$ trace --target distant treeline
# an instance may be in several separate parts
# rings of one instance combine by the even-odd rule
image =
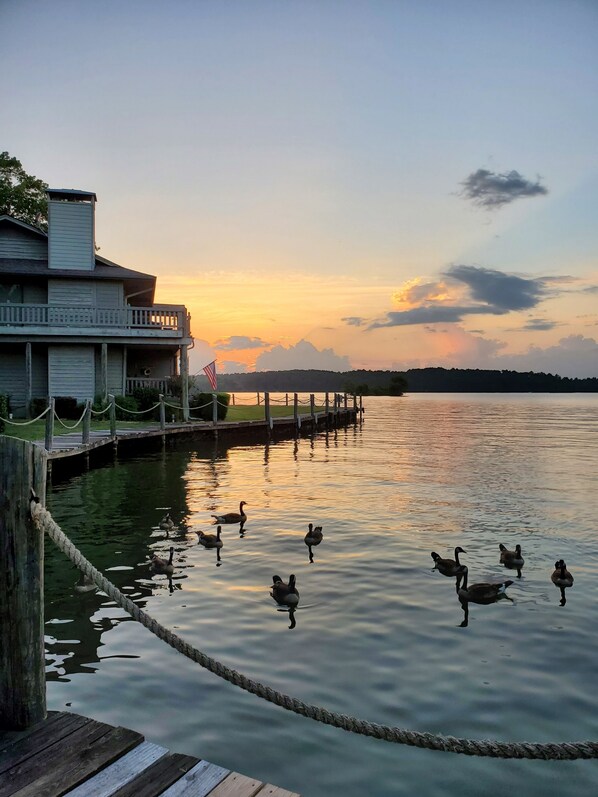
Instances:
[[[346,392],[393,393],[393,387],[406,381],[406,392],[598,392],[598,378],[570,378],[551,374],[502,370],[423,368],[404,371],[356,370],[345,372],[338,372],[319,370],[299,370],[273,371],[218,375],[218,390],[230,392]],[[195,378],[197,387],[203,390],[210,390],[206,376],[200,375]]]

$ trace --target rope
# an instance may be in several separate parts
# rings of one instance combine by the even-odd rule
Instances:
[[[0,417],[0,421],[2,421],[11,425],[18,426],[27,426],[39,420],[47,414],[51,406],[48,406],[42,413],[35,418],[31,420],[22,422],[18,422]]]
[[[151,407],[147,409],[140,411],[136,411],[132,410],[122,407],[115,402],[114,403],[115,407],[121,410],[121,411],[131,413],[129,414],[141,415],[154,410],[160,406],[160,401]]]
[[[112,401],[111,403],[107,405],[107,407],[102,410],[97,411],[93,410],[93,407],[90,412],[94,415],[102,415],[108,411],[113,405]]]
[[[82,414],[79,418],[74,425],[69,425],[63,422],[58,415],[54,409],[54,416],[57,421],[65,428],[69,430],[75,429],[82,421],[85,415],[87,408],[85,407]]]
[[[122,608],[154,634],[175,649],[209,671],[229,682],[276,705],[308,718],[361,735],[415,747],[474,756],[501,758],[556,760],[598,759],[598,743],[589,741],[582,742],[550,743],[506,742],[490,740],[474,740],[424,733],[375,723],[330,711],[324,708],[309,704],[253,680],[221,663],[192,646],[141,609],[129,598],[125,596],[89,562],[63,532],[47,510],[34,500],[31,503],[31,513],[34,522],[40,530],[48,534],[61,551],[104,592]]]
[[[182,411],[182,407],[179,405],[175,405],[168,402],[164,401],[164,405],[173,409],[175,409],[181,411]],[[159,403],[158,405],[155,406],[159,406]]]

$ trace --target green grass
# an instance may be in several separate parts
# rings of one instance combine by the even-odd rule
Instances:
[[[4,435],[32,441],[45,439],[45,420],[41,419],[29,425],[17,425],[5,424]],[[234,421],[265,420],[264,405],[229,405],[226,421]],[[276,418],[288,416],[293,417],[293,406],[271,405],[271,415]],[[118,429],[132,429],[147,425],[148,420],[134,421],[116,421]],[[109,420],[91,420],[91,430],[109,430]],[[68,434],[71,430],[64,428],[55,420],[54,429],[54,437],[63,434]],[[300,415],[308,415],[310,411],[309,405],[300,405],[299,409]],[[73,432],[81,433],[82,424],[79,424]],[[316,412],[323,412],[325,408],[316,406]],[[72,426],[76,421],[64,421],[67,425]]]

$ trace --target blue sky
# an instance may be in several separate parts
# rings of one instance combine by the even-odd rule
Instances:
[[[97,242],[106,258],[158,274],[158,300],[189,305],[197,344],[192,365],[199,369],[206,357],[217,356],[221,371],[275,367],[388,368],[431,365],[529,368],[598,376],[598,235],[595,214],[597,196],[598,3],[572,0],[532,2],[189,2],[0,2],[1,68],[12,78],[1,87],[1,146],[53,187],[77,187],[98,192]],[[472,269],[491,286],[499,284],[496,274],[542,283],[534,304],[495,315],[491,294],[476,300],[469,284],[452,278],[458,265]],[[483,170],[483,188],[506,184],[505,203],[479,207],[464,189],[464,181]],[[406,319],[451,317],[450,307],[468,307],[461,320],[405,324]],[[516,171],[526,187],[519,195],[504,181]]]

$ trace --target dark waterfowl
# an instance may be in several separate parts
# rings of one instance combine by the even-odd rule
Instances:
[[[153,553],[150,564],[151,569],[156,573],[171,575],[174,571],[173,558],[174,552],[174,548],[170,546],[169,553],[169,559],[166,560]]]
[[[451,577],[460,576],[459,570],[462,566],[459,560],[459,553],[466,553],[466,551],[458,545],[454,550],[455,559],[443,558],[436,552],[431,552],[431,556],[434,561],[434,566],[433,570],[438,570],[443,575]]]
[[[221,528],[220,524],[217,528],[216,534],[207,534],[202,531],[197,531],[198,539],[199,543],[207,548],[220,548],[223,546],[223,542],[221,539]]]
[[[305,544],[309,547],[316,546],[320,544],[323,538],[322,526],[315,526],[314,528],[312,523],[308,523],[308,531],[304,538]]]
[[[295,575],[290,574],[288,584],[282,581],[281,577],[277,575],[273,575],[273,581],[271,595],[278,604],[294,607],[299,603],[299,595],[295,584],[296,580]]]
[[[239,513],[231,512],[220,515],[213,514],[210,516],[214,517],[217,523],[226,524],[234,524],[239,523],[244,524],[247,518],[247,517],[243,508],[246,503],[245,501],[241,501],[239,507]]]
[[[461,603],[467,603],[471,602],[484,605],[491,604],[504,597],[511,600],[506,594],[506,589],[514,583],[510,580],[498,583],[485,582],[468,585],[468,568],[465,566],[461,566],[460,571],[457,575],[461,575],[463,579],[462,583],[458,590],[458,596]]]
[[[514,551],[507,549],[503,543],[499,544],[500,554],[500,562],[504,564],[508,567],[517,568],[522,567],[525,561],[522,555],[521,545],[517,544]]]
[[[175,524],[168,512],[161,520],[159,524],[159,528],[163,530],[169,531],[175,528]]]
[[[560,588],[561,598],[560,606],[564,606],[566,602],[565,590],[573,585],[574,579],[572,575],[568,570],[563,558],[555,562],[555,568],[550,578],[555,585]]]

